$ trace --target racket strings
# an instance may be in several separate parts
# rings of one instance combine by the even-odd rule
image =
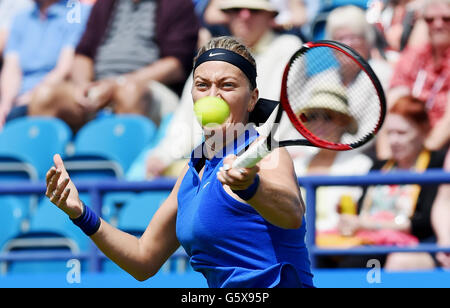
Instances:
[[[304,53],[300,54],[293,60],[288,73],[286,88],[289,104],[299,123],[313,136],[327,142],[338,144],[354,144],[362,141],[375,132],[382,112],[377,91],[370,77],[353,58],[342,52],[329,47],[316,47],[308,50]]]

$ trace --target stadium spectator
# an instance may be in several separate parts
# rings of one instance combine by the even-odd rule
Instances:
[[[213,37],[226,36],[230,35],[230,32],[227,26],[228,20],[227,16],[219,9],[218,5],[221,0],[199,0],[196,4],[196,12],[199,18],[201,24],[201,28],[199,32],[199,37],[198,46],[199,48],[207,42]]]
[[[372,163],[369,157],[357,151],[336,151],[324,149],[304,147],[289,147],[288,150],[293,159],[295,171],[298,177],[309,175],[361,175],[365,174],[370,170]],[[327,87],[314,89],[310,101],[312,105],[321,106],[320,100],[325,100],[328,102],[334,102],[328,106],[333,106],[334,110],[328,109],[323,109],[327,114],[327,119],[317,119],[308,122],[308,125],[327,128],[320,131],[327,135],[327,140],[339,142],[343,135],[346,133],[352,134],[358,130],[358,125],[348,111],[348,97],[344,97],[345,90],[337,85],[328,85]],[[349,202],[354,205],[362,194],[362,189],[358,187],[335,186],[337,187],[321,187],[317,189],[316,196],[316,221],[317,241],[320,243],[328,243],[334,239],[333,231],[337,229],[339,218],[338,212],[342,202]],[[331,130],[333,133],[333,140],[329,135]]]
[[[435,126],[427,138],[425,145],[428,149],[432,150],[436,150],[445,148],[449,148],[450,142],[450,109],[448,106],[450,106],[450,94],[447,94],[448,98],[447,106],[445,112],[441,119],[437,122]]]
[[[97,112],[107,106],[116,114],[130,113],[146,115],[158,125],[163,114],[176,108],[177,100],[170,99],[175,96],[164,93],[174,93],[165,86],[170,86],[177,94],[179,85],[183,85],[192,66],[192,60],[196,47],[199,28],[192,1],[176,0],[151,1],[107,0],[98,0],[94,6],[85,32],[78,46],[70,80],[53,87],[43,89],[31,104],[29,115],[47,115],[62,118],[76,131],[88,121],[96,116]],[[164,99],[159,99],[162,95]]]
[[[396,101],[400,96],[411,95],[421,100],[425,101],[433,130],[431,133],[435,137],[440,134],[447,134],[447,131],[441,131],[437,124],[446,112],[447,104],[449,99],[450,87],[450,0],[431,0],[425,2],[422,18],[427,22],[429,30],[428,33],[430,43],[418,48],[409,48],[404,50],[395,68],[388,93],[388,103],[391,104]],[[392,155],[389,151],[388,145],[380,140],[378,152],[380,158],[390,157]]]
[[[31,0],[2,0],[0,3],[0,54],[3,54],[4,49],[6,45],[7,39],[9,34],[9,30],[12,22],[15,16],[23,10],[32,7],[33,1]]]
[[[229,22],[229,18],[220,8],[220,6],[223,1],[221,0],[208,0],[203,2],[205,2],[205,3],[203,7],[203,19],[206,24],[211,25],[219,25],[228,26]]]
[[[385,89],[387,89],[392,73],[392,67],[388,62],[380,58],[375,58],[371,56],[375,48],[375,31],[373,26],[367,22],[364,10],[356,6],[349,5],[336,8],[328,14],[326,25],[326,38],[337,41],[345,44],[357,51],[370,65],[376,74]]]
[[[307,21],[307,14],[306,3],[302,0],[271,0],[272,5],[277,8],[279,13],[276,17],[274,21],[274,28],[280,31],[288,31],[294,33],[299,33],[300,29]]]
[[[312,27],[317,20],[318,15],[321,10],[323,5],[322,1],[308,0],[303,0],[305,8],[306,8],[306,22],[307,23],[302,26],[302,32],[305,33],[308,38],[311,39],[313,35],[312,34],[312,30],[311,32]]]
[[[367,11],[367,17],[369,22],[376,25],[382,40],[381,50],[390,63],[395,63],[398,59],[400,53],[404,48],[409,47],[417,46],[425,44],[428,40],[426,35],[427,29],[426,23],[422,19],[417,18],[420,14],[421,4],[424,0],[398,0],[380,1],[372,1],[370,6]]]
[[[437,239],[437,243],[442,246],[450,246],[450,184],[443,184],[439,189],[432,210],[432,223]],[[449,145],[450,139],[450,108],[447,107],[443,118],[438,122],[430,135],[427,139],[425,145],[430,149],[448,149],[445,161],[444,169],[448,172],[450,172],[450,149]],[[436,259],[443,268],[450,268],[450,254],[446,253],[440,252],[436,254]],[[448,95],[449,103],[448,101],[447,106],[450,104],[450,95]]]
[[[277,11],[277,15],[272,22],[272,27],[278,32],[294,34],[298,35],[301,27],[306,23],[308,14],[307,9],[303,0],[269,0],[269,5]],[[226,3],[227,6],[233,6],[237,3],[240,7],[239,1],[219,0],[211,0],[207,1],[203,1],[208,4],[203,5],[203,15],[205,23],[209,25],[220,25],[227,26],[229,23],[229,17],[221,11],[222,4]],[[252,5],[250,0],[245,2],[247,2],[246,6]],[[256,0],[253,2],[257,3],[260,1]]]
[[[432,242],[436,241],[431,222],[431,211],[438,187],[434,185],[421,186],[417,185],[396,185],[379,185],[369,187],[361,201],[359,215],[341,215],[339,227],[343,235],[349,236],[354,235],[363,242],[383,245],[407,245],[422,242]],[[396,102],[387,116],[385,126],[389,142],[393,155],[392,159],[385,161],[375,161],[372,170],[380,170],[384,172],[391,172],[397,170],[410,170],[416,172],[423,172],[431,168],[442,168],[446,151],[432,152],[424,148],[423,144],[430,128],[424,102],[411,97],[403,97]],[[391,253],[386,258],[384,266],[389,270],[406,270],[435,268],[436,264],[429,253]]]
[[[28,107],[33,97],[40,88],[54,85],[65,79],[69,73],[74,57],[74,49],[80,38],[89,14],[90,6],[81,5],[79,20],[70,21],[68,18],[71,8],[67,7],[65,0],[38,0],[32,8],[21,13],[15,17],[10,29],[10,33],[7,43],[1,81],[0,118],[0,129],[7,120],[26,115]]]
[[[332,40],[337,41],[349,46],[362,56],[369,64],[377,76],[383,88],[387,90],[392,74],[392,66],[384,59],[377,57],[371,57],[375,49],[375,31],[373,26],[367,22],[365,11],[355,5],[347,5],[336,8],[329,13],[326,23],[326,38]],[[345,69],[347,63],[341,63],[343,66],[339,73],[334,70],[326,70],[328,80],[333,80],[337,83],[341,83],[346,86],[350,102],[357,101],[372,101],[377,98],[372,95],[372,91],[362,91],[361,87],[364,82],[361,75],[356,75],[350,70]],[[372,141],[360,149],[367,155],[371,157],[376,157],[376,142]],[[364,106],[360,104],[355,104],[355,106],[359,105]]]
[[[230,167],[235,159],[235,154],[258,137],[252,125],[247,125],[249,114],[257,103],[259,92],[256,86],[256,63],[248,49],[231,37],[214,39],[199,51],[195,59],[192,95],[194,101],[206,96],[220,96],[229,103],[231,115],[225,124],[212,129],[215,134],[207,135],[205,142],[193,151],[189,164],[185,167],[169,197],[158,209],[141,238],[136,238],[113,227],[99,218],[79,200],[77,191],[65,169],[60,156],[55,155],[55,165],[47,174],[47,197],[73,219],[105,254],[137,279],[144,280],[155,274],[181,244],[188,255],[193,269],[203,274],[210,287],[313,287],[308,251],[305,244],[304,206],[290,158],[285,149],[279,147],[266,157],[256,167],[235,169]],[[277,169],[266,165],[275,157],[278,163]],[[233,136],[227,143],[215,142],[228,136]],[[248,127],[236,135],[236,127]]]
[[[229,27],[233,36],[245,43],[251,50],[256,60],[258,67],[258,73],[257,82],[260,88],[260,97],[273,100],[278,100],[280,95],[280,85],[285,65],[294,52],[301,47],[302,41],[295,35],[274,33],[272,26],[276,11],[267,0],[241,0],[239,1],[225,1],[220,4],[221,11],[229,18]],[[178,175],[180,170],[169,166],[180,166],[179,161],[188,155],[194,146],[201,142],[201,130],[195,119],[192,109],[193,102],[190,93],[192,86],[192,77],[187,82],[181,100],[181,105],[174,115],[168,128],[167,135],[157,147],[143,152],[130,169],[127,178],[136,180],[148,177],[156,177],[164,174],[169,176]],[[142,173],[146,169],[147,175]],[[164,173],[167,169],[170,173]],[[146,168],[142,168],[145,163]]]
[[[389,82],[392,76],[392,66],[385,60],[381,58],[372,56],[375,49],[375,31],[373,25],[368,23],[365,12],[360,7],[350,5],[339,7],[330,12],[327,18],[326,29],[326,38],[343,43],[354,49],[358,53],[367,61],[377,76],[384,90],[389,88]],[[341,76],[342,82],[347,85],[347,89],[350,101],[356,100],[369,101],[374,99],[370,91],[366,91],[365,97],[361,97],[361,93],[365,93],[360,88],[362,83],[357,81],[361,76],[352,76],[348,74],[350,76]],[[371,142],[363,148],[364,153],[371,157],[376,156],[376,142]],[[350,93],[359,93],[353,95]]]

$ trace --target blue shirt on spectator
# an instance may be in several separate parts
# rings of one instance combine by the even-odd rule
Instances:
[[[37,3],[30,9],[20,13],[14,19],[10,31],[9,37],[5,51],[5,55],[12,54],[16,54],[19,58],[20,67],[22,71],[22,83],[19,95],[23,94],[31,90],[40,83],[49,72],[54,69],[59,59],[61,52],[64,48],[75,48],[85,28],[90,12],[91,6],[79,3],[71,4],[71,0],[62,0],[55,3],[48,8],[44,17],[42,17]]]

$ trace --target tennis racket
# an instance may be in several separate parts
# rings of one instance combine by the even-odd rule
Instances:
[[[386,111],[386,104],[384,92],[380,82],[371,67],[355,50],[339,42],[325,41],[308,42],[292,56],[285,69],[281,85],[280,103],[264,126],[270,126],[267,138],[258,139],[243,153],[234,161],[233,168],[252,167],[277,147],[292,146],[311,146],[340,151],[351,150],[362,146],[372,140],[382,126]],[[290,139],[282,140],[281,136],[285,133],[286,121],[290,129],[291,133],[286,135]],[[290,135],[293,132],[297,133],[294,139]]]

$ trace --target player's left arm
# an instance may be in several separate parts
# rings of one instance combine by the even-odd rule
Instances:
[[[255,194],[247,202],[263,217],[271,223],[279,227],[287,229],[294,229],[299,228],[302,224],[302,219],[305,212],[305,206],[300,191],[292,160],[286,149],[282,148],[277,148],[267,156],[256,166],[252,168],[231,169],[227,171],[221,170],[218,175],[218,178],[224,185],[225,190],[237,200],[244,201],[233,191],[248,189],[254,181],[257,174],[260,180]],[[224,159],[224,165],[231,165],[236,158],[235,156],[229,156]]]

